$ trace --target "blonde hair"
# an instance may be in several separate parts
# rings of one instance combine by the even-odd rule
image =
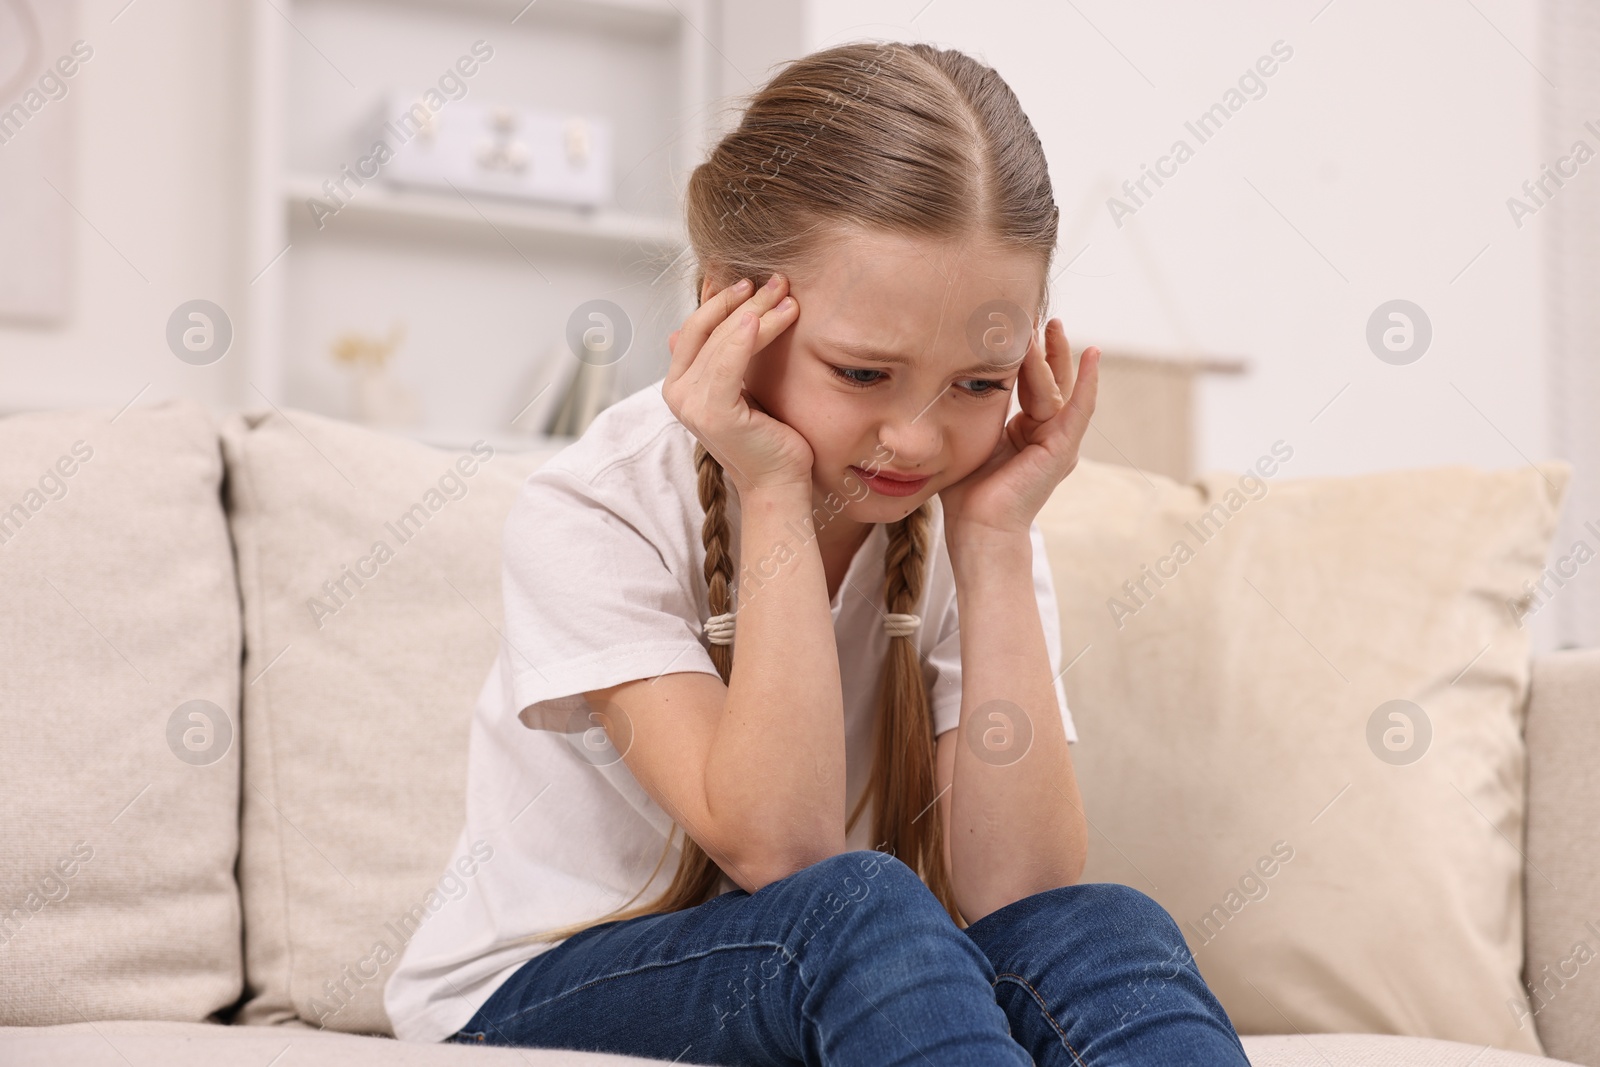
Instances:
[[[792,61],[748,99],[740,122],[689,177],[685,206],[689,241],[701,266],[693,281],[698,300],[709,264],[726,283],[748,275],[759,285],[776,270],[794,274],[816,263],[832,237],[848,226],[946,240],[979,240],[1034,254],[1039,264],[1041,318],[1048,304],[1048,273],[1057,238],[1058,214],[1040,141],[1012,91],[995,71],[961,52],[924,45],[890,42],[842,44]],[[944,860],[944,831],[936,801],[932,715],[916,635],[892,637],[880,684],[871,779],[845,824],[853,829],[870,797],[874,802],[874,840],[918,873],[957,923],[964,927]],[[722,871],[681,826],[675,826],[649,879],[625,904],[596,919],[530,935],[521,941],[557,941],[601,923],[691,908],[710,899]],[[732,611],[726,480],[721,465],[698,442],[695,450],[710,615]],[[927,503],[887,527],[883,611],[913,614],[923,595],[929,551],[930,509]],[[662,867],[679,832],[683,850],[672,882],[655,900],[634,905]],[[733,645],[710,644],[709,653],[725,685],[731,678]]]

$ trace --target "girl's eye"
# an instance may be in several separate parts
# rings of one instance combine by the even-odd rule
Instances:
[[[1006,393],[1011,390],[1001,382],[993,380],[979,379],[971,379],[970,381],[978,385],[989,387],[981,391],[965,390],[977,397],[985,397],[999,393]]]
[[[858,388],[865,388],[877,383],[879,379],[875,378],[869,381],[863,381],[851,376],[857,374],[875,374],[880,375],[884,372],[867,369],[849,368],[838,367],[830,365],[830,369],[836,377]]]
[[[882,375],[886,372],[868,369],[830,366],[831,372],[839,379],[858,388],[868,388],[882,380],[876,377],[866,382],[852,375]],[[999,393],[1009,393],[1011,388],[999,381],[983,379],[969,379],[967,381],[984,388],[966,388],[962,390],[974,398],[983,398]]]

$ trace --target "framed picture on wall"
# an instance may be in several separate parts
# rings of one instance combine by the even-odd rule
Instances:
[[[0,319],[45,325],[62,323],[72,311],[74,217],[72,179],[77,77],[82,64],[92,53],[92,43],[75,39],[77,0],[0,0],[0,203],[6,206],[0,213]]]

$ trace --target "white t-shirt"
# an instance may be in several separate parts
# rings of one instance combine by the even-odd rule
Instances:
[[[527,478],[505,523],[503,541],[504,640],[477,699],[470,727],[466,820],[445,874],[465,888],[422,922],[385,987],[384,1006],[402,1040],[438,1041],[456,1032],[521,964],[554,945],[509,942],[537,930],[597,918],[634,896],[654,870],[673,825],[597,728],[582,692],[667,673],[693,671],[717,675],[702,628],[709,613],[692,434],[671,414],[658,381],[602,411],[584,434]],[[885,527],[877,524],[856,554],[832,604],[845,717],[848,812],[861,796],[870,770],[877,689],[888,646],[879,602],[884,579]],[[959,725],[961,666],[955,590],[938,497],[933,497],[929,569],[917,639],[925,664],[936,734]],[[1034,586],[1066,737],[1077,739],[1059,674],[1062,666],[1055,594],[1038,523],[1031,528]],[[654,899],[671,881],[681,851],[676,843],[637,902]],[[739,567],[738,499],[730,485],[728,507],[736,611]],[[851,849],[872,849],[870,802],[846,840]],[[738,888],[724,874],[717,892]]]

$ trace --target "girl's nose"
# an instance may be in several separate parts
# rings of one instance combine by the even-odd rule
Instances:
[[[941,431],[931,416],[925,414],[919,418],[913,413],[904,418],[885,423],[879,430],[879,455],[888,454],[879,464],[897,473],[908,474],[912,472],[932,473],[932,464],[939,454]]]

